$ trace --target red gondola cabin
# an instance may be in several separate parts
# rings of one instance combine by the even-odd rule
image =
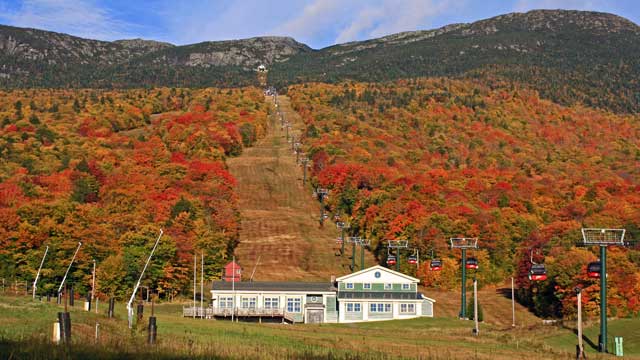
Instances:
[[[600,278],[601,264],[598,260],[597,262],[592,262],[588,264],[587,269],[587,273],[588,277],[593,278]]]
[[[469,269],[477,270],[478,268],[478,262],[476,258],[471,257],[466,260],[466,268]]]

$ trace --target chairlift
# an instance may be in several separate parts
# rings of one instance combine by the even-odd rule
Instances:
[[[529,280],[532,281],[545,281],[547,278],[546,269],[544,264],[532,264],[531,268],[529,272]]]
[[[439,259],[432,259],[430,263],[430,271],[440,271],[442,267],[442,261]]]
[[[530,251],[530,258],[531,266],[528,277],[530,281],[545,281],[547,278],[545,265],[537,263],[533,260],[533,256],[534,252],[538,253],[538,254],[542,255],[540,249],[533,249],[533,247]]]
[[[392,266],[390,265],[395,265],[397,263],[396,256],[394,255],[388,255],[387,258],[387,265]]]
[[[416,265],[418,262],[418,256],[417,249],[415,249],[413,254],[408,257],[408,263],[412,265]]]
[[[466,260],[466,268],[469,269],[477,270],[478,268],[478,261],[475,257],[471,257]]]
[[[587,273],[588,277],[593,278],[600,278],[601,266],[601,262],[599,261],[595,261],[597,262],[590,262],[587,267]]]

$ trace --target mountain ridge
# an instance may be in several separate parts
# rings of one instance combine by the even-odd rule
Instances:
[[[270,83],[280,88],[300,82],[386,81],[402,78],[433,77],[480,77],[487,81],[521,82],[537,90],[544,96],[564,104],[577,102],[618,112],[640,112],[640,75],[640,27],[628,19],[608,13],[567,10],[533,10],[525,13],[510,13],[470,23],[451,24],[435,29],[404,32],[367,40],[351,42],[314,49],[287,36],[266,36],[235,40],[207,41],[194,44],[178,45],[143,39],[127,39],[110,42],[86,39],[60,33],[0,25],[0,88],[48,87],[110,87],[120,88],[166,86],[192,87],[257,85],[255,70],[260,65],[268,66]]]

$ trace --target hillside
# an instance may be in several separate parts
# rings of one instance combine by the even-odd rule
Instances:
[[[103,42],[38,30],[0,26],[0,87],[141,87],[164,86],[203,87],[215,85],[238,86],[256,83],[254,70],[259,63],[268,65],[270,82],[280,87],[307,81],[337,82],[346,80],[367,81],[383,81],[404,78],[443,76],[480,79],[495,86],[513,82],[524,84],[538,91],[542,97],[564,104],[581,103],[614,111],[635,113],[640,111],[640,28],[635,24],[616,15],[592,12],[557,10],[540,10],[523,13],[512,13],[468,24],[452,24],[439,29],[401,33],[371,40],[342,44],[316,50],[287,37],[263,37],[240,40],[209,42],[181,46],[142,40]]]
[[[378,83],[307,84],[290,87],[288,92],[293,107],[303,119],[306,127],[302,141],[313,162],[312,184],[329,189],[333,195],[326,204],[328,212],[348,215],[354,231],[370,239],[377,259],[384,263],[387,254],[386,239],[407,239],[426,259],[432,248],[444,261],[443,270],[435,275],[426,265],[416,271],[415,267],[402,263],[401,270],[420,277],[427,287],[454,289],[459,286],[459,252],[448,249],[448,238],[457,236],[478,237],[480,249],[469,254],[479,260],[478,280],[483,284],[500,283],[511,275],[516,275],[521,298],[544,316],[568,315],[574,311],[575,298],[571,289],[578,284],[583,285],[589,304],[597,303],[598,285],[585,274],[586,263],[597,260],[595,249],[579,248],[581,227],[627,228],[627,239],[638,240],[640,172],[637,164],[640,159],[640,124],[635,116],[610,114],[579,106],[564,107],[542,99],[535,92],[525,89],[493,88],[477,81],[456,81],[442,78]],[[609,250],[610,294],[615,294],[615,313],[630,315],[640,310],[640,286],[630,286],[639,275],[640,252],[632,250]],[[538,260],[546,263],[550,281],[533,285],[527,278],[530,247],[539,247],[543,254]]]
[[[145,258],[162,228],[164,233],[144,282],[165,299],[187,292],[194,254],[204,255],[207,278],[219,277],[219,269],[227,262],[238,240],[240,222],[235,178],[227,171],[225,160],[238,155],[266,133],[268,107],[260,90],[253,88],[223,91],[216,89],[193,90],[160,88],[152,90],[109,91],[87,90],[38,90],[1,92],[0,100],[0,278],[32,281],[44,250],[48,245],[50,256],[43,265],[39,294],[51,293],[61,281],[78,241],[83,244],[66,282],[75,285],[76,292],[85,294],[94,259],[101,277],[97,293],[106,296],[125,297],[135,283]]]

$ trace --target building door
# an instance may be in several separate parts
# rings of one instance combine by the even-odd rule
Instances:
[[[308,323],[323,323],[323,316],[324,310],[322,309],[308,309],[307,311]]]

